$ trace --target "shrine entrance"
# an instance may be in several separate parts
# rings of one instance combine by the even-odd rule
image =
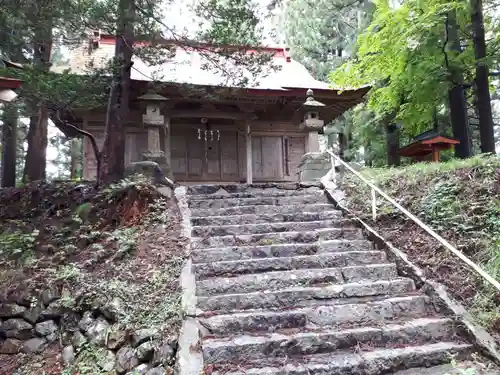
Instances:
[[[258,182],[297,181],[297,170],[302,156],[305,152],[305,136],[299,132],[282,131],[268,132],[258,129],[252,132],[250,149],[247,148],[247,142],[244,125],[237,122],[226,123],[222,121],[213,121],[209,127],[194,122],[188,123],[173,122],[170,131],[171,169],[175,180],[181,182],[245,182],[247,177],[247,166],[249,151],[251,155],[251,165],[254,180]]]
[[[171,167],[175,179],[179,181],[221,181],[234,182],[242,180],[245,175],[244,166],[242,160],[244,156],[244,138],[237,130],[223,129],[205,129],[199,126],[172,126],[171,135]]]

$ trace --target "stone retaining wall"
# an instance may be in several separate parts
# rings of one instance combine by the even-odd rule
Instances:
[[[116,299],[102,306],[78,313],[65,306],[65,299],[57,289],[47,289],[37,298],[26,296],[12,296],[0,301],[0,354],[41,353],[50,345],[59,346],[64,364],[69,365],[78,360],[78,355],[84,347],[90,345],[99,350],[102,361],[97,364],[104,372],[111,374],[132,374],[163,375],[174,364],[177,350],[177,338],[162,339],[156,329],[144,329],[132,330],[123,328],[119,323],[115,311],[120,301]]]

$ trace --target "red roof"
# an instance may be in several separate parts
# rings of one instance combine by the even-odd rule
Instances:
[[[0,77],[0,88],[18,89],[19,88],[21,87],[22,81],[17,79],[4,77]]]
[[[459,144],[460,142],[454,139],[446,137],[439,135],[437,135],[430,138],[416,141],[397,150],[397,154],[404,156],[410,157],[419,156],[423,156],[427,155],[431,153],[435,150],[444,150],[448,149],[452,147],[452,145]]]
[[[289,55],[290,48],[264,46],[258,47],[239,46],[217,45],[192,41],[181,41],[173,39],[159,39],[157,43],[168,45],[175,45],[182,46],[187,50],[191,44],[193,49],[201,48],[206,49],[217,49],[226,48],[232,50],[245,49],[247,53],[263,52],[272,53],[274,57],[288,57]],[[99,38],[99,42],[105,45],[114,45],[116,42],[116,36],[108,34],[101,34]],[[144,41],[138,40],[133,44],[140,46],[151,44],[151,41]]]

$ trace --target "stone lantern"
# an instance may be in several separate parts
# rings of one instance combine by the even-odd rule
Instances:
[[[307,97],[301,108],[304,114],[303,120],[298,127],[303,131],[305,131],[309,134],[306,138],[306,153],[319,151],[319,143],[318,134],[323,132],[324,120],[320,120],[320,110],[326,105],[314,99],[314,95],[313,90],[309,89],[306,94]]]
[[[149,89],[147,93],[143,95],[138,97],[138,101],[139,100],[145,103],[146,107],[146,113],[142,115],[144,125],[151,125],[164,126],[164,117],[161,113],[161,109],[168,100],[168,98],[158,94],[153,90]]]
[[[314,99],[313,91],[309,89],[306,94],[307,97],[301,108],[303,115],[303,120],[298,127],[303,131],[308,133],[305,139],[305,149],[306,153],[302,156],[298,169],[299,179],[302,182],[308,182],[319,181],[329,171],[331,163],[328,154],[320,153],[319,134],[323,133],[324,121],[320,119],[320,111],[326,105]]]
[[[161,147],[161,138],[165,143],[165,138],[167,122],[165,121],[165,117],[161,112],[166,103],[169,99],[155,92],[154,90],[150,89],[147,93],[137,98],[145,104],[145,112],[142,117],[144,126],[147,130],[147,152],[142,154],[143,160],[154,161],[163,169],[165,175],[170,176],[170,170],[167,159],[164,152]]]
[[[324,124],[324,120],[320,120],[320,110],[326,105],[314,99],[314,95],[313,90],[309,89],[306,94],[307,97],[305,101],[302,106],[304,112],[304,116],[303,121],[299,126],[301,130],[305,130],[309,132],[322,132]]]

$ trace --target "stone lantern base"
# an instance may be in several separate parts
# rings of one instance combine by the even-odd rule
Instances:
[[[173,177],[170,166],[164,153],[160,152],[154,153],[147,152],[142,154],[142,160],[145,161],[149,161],[154,162],[158,164],[162,170],[165,176],[166,177],[172,180],[174,178]]]
[[[323,177],[331,170],[331,162],[329,154],[325,152],[311,152],[303,155],[300,162],[298,169],[299,179],[300,182],[315,182],[319,181]]]

